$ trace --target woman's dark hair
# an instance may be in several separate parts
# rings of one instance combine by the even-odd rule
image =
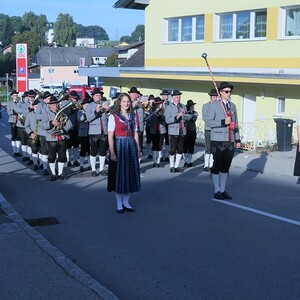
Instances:
[[[129,114],[133,113],[133,108],[131,99],[128,93],[121,93],[115,101],[115,110],[116,114],[120,113],[121,111],[121,104],[120,106],[121,101],[124,97],[128,97],[129,101],[130,101],[130,105],[128,111]]]

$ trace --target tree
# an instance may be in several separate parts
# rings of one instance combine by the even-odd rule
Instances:
[[[57,20],[54,24],[54,41],[62,45],[74,46],[75,45],[76,37],[76,31],[77,27],[75,22],[74,24],[73,18],[68,14],[61,14],[63,13],[59,14]]]
[[[123,43],[124,42],[130,44],[131,40],[131,37],[129,36],[123,36],[120,38],[120,42]]]
[[[13,37],[14,31],[12,25],[8,16],[5,16],[7,17],[1,19],[0,22],[0,40],[2,44],[4,47],[10,45],[12,40],[12,35]]]
[[[105,64],[106,67],[118,67],[118,60],[117,62],[118,55],[115,53],[113,53],[109,56],[108,56],[106,61]]]
[[[108,34],[106,32],[102,27],[95,25],[88,26],[84,26],[80,24],[76,24],[77,28],[76,33],[76,37],[79,38],[84,38],[82,37],[89,38],[93,38],[96,40],[109,40]]]
[[[22,22],[22,18],[18,16],[13,16],[9,18],[11,19],[10,20],[13,28],[14,33],[22,32],[24,31]]]
[[[130,42],[131,40],[131,43],[144,41],[145,33],[145,29],[144,25],[137,25],[134,31],[132,32]]]
[[[8,53],[4,55],[1,55],[0,58],[0,77],[4,77],[5,75],[5,73],[11,73],[15,70],[16,66],[15,55],[14,57],[12,53]]]

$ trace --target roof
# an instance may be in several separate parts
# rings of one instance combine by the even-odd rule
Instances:
[[[146,6],[148,6],[150,1],[148,0],[118,0],[114,5],[115,8],[120,8],[137,9],[144,10]]]
[[[58,48],[50,47],[42,47],[37,54],[35,63],[39,65],[46,66],[50,66],[50,64],[54,66],[79,66],[81,57],[85,59],[86,65],[90,65],[93,57],[108,57],[113,53],[117,53],[117,49],[109,48],[97,48],[75,47],[56,47]]]
[[[132,56],[121,65],[121,67],[144,67],[144,58],[145,50],[144,45],[142,45],[139,50],[135,52]]]
[[[122,51],[126,51],[130,49],[139,48],[144,45],[144,41],[142,42],[137,42],[129,44],[130,45],[122,46],[118,47],[118,51],[120,52]]]

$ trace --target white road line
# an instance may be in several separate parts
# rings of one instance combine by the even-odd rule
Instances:
[[[5,124],[1,122],[0,124],[5,127],[7,126]]]
[[[295,225],[300,226],[300,222],[298,221],[283,217],[273,214],[269,213],[259,210],[255,209],[245,206],[237,204],[232,202],[221,200],[211,199],[214,201],[223,204],[231,206],[248,211],[265,216],[271,218],[275,219],[288,223]]]

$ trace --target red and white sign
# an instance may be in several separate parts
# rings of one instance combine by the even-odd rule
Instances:
[[[24,92],[28,90],[28,57],[27,44],[16,44],[16,73],[17,85],[16,87],[18,92]]]

